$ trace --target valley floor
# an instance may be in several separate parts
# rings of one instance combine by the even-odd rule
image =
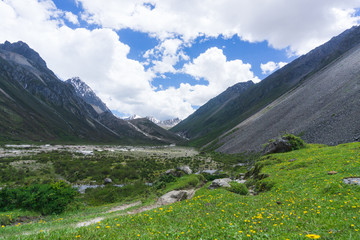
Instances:
[[[0,229],[0,238],[13,239],[360,239],[360,184],[354,181],[351,185],[345,183],[344,179],[360,177],[360,143],[350,143],[332,147],[317,145],[310,145],[304,149],[287,153],[266,155],[259,160],[251,171],[253,175],[246,181],[248,186],[254,186],[260,194],[254,196],[242,196],[223,189],[211,190],[207,189],[208,183],[197,191],[193,199],[183,201],[149,210],[128,215],[127,212],[154,203],[150,201],[140,206],[135,204],[131,208],[115,212],[107,212],[112,208],[120,205],[115,203],[110,205],[89,208],[76,212],[68,212],[58,216],[50,216],[29,224],[21,224],[4,227]],[[75,224],[96,219],[102,219],[93,224],[77,228]]]

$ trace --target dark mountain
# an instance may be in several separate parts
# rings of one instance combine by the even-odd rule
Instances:
[[[247,81],[249,82],[238,83],[231,87],[230,87],[222,93],[216,97],[210,100],[191,115],[171,129],[171,131],[176,132],[181,135],[187,138],[195,139],[205,135],[206,136],[211,135],[215,132],[216,133],[222,133],[225,129],[223,125],[228,119],[229,121],[229,116],[218,114],[225,108],[241,95],[244,92],[255,85],[252,81]]]
[[[76,94],[80,97],[86,102],[92,106],[95,111],[99,114],[103,113],[104,112],[110,112],[110,111],[107,107],[91,88],[79,78],[77,77],[73,77],[75,78],[68,79],[66,82],[70,84],[74,87]]]
[[[134,118],[133,121],[125,121],[113,115],[104,102],[100,98],[96,96],[95,92],[84,82],[79,78],[73,78],[66,81],[69,84],[75,89],[76,94],[92,107],[96,111],[99,116],[97,118],[100,122],[117,134],[121,135],[125,135],[132,138],[144,138],[149,139],[156,143],[174,143],[183,142],[184,139],[173,133],[163,129],[158,126],[149,120],[145,119],[138,120]]]
[[[172,129],[172,131],[187,133],[190,138],[193,145],[202,146],[213,140],[213,145],[217,145],[215,139],[227,130],[235,131],[234,127],[245,120],[266,107],[271,103],[290,91],[302,86],[306,82],[314,75],[321,72],[325,68],[340,58],[351,49],[354,49],[360,42],[360,27],[353,27],[323,45],[300,57],[269,76],[259,83],[243,92],[237,97],[229,101],[207,121],[195,119],[195,123],[198,129],[189,128],[189,126],[181,123]],[[189,117],[194,118],[199,110]],[[279,132],[273,132],[272,137],[279,134]],[[253,141],[253,139],[247,139],[247,141]],[[187,122],[186,118],[183,122]],[[194,132],[196,134],[188,134]]]
[[[358,44],[331,63],[319,71],[306,78],[300,86],[285,94],[262,110],[255,114],[238,125],[231,131],[220,138],[218,151],[232,153],[254,150],[260,150],[262,145],[269,139],[274,138],[286,132],[301,136],[306,142],[333,145],[349,142],[360,141],[360,60],[360,44]]]
[[[51,141],[72,142],[76,141],[87,142],[92,142],[134,144],[149,144],[168,143],[170,142],[157,141],[144,135],[127,122],[117,118],[109,112],[99,114],[96,109],[78,96],[74,88],[70,85],[58,79],[53,72],[46,67],[46,63],[42,60],[40,56],[26,44],[22,42],[18,42],[13,44],[6,42],[0,46],[0,141]]]

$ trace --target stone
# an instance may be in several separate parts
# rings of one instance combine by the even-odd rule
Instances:
[[[292,146],[290,142],[286,139],[282,138],[279,138],[274,141],[267,144],[264,149],[263,152],[266,156],[266,154],[277,153],[288,152],[292,150]]]
[[[343,181],[345,184],[349,184],[360,185],[360,177],[349,177],[351,178],[347,178],[343,179]]]
[[[104,180],[104,184],[111,184],[112,183],[112,179],[108,178],[105,178]]]
[[[230,187],[230,184],[229,184],[232,180],[229,178],[223,178],[221,179],[215,179],[208,188],[209,189],[214,189],[222,187]]]
[[[158,199],[158,203],[162,205],[170,204],[173,203],[184,200],[189,199],[190,199],[194,196],[195,190],[191,189],[193,190],[175,190],[167,193],[162,196]]]
[[[178,170],[182,171],[187,174],[190,175],[188,174],[192,174],[192,171],[189,166],[185,165],[183,166],[177,167]]]
[[[234,180],[234,181],[241,184],[245,184],[246,182],[246,180],[242,179],[238,179]]]
[[[331,171],[327,173],[329,174],[327,175],[334,175],[338,173],[335,171]]]
[[[172,169],[167,170],[164,174],[167,175],[171,175],[175,177],[180,177],[184,175],[184,172],[178,170]]]

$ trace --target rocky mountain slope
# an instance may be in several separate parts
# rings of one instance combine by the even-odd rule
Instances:
[[[130,117],[125,121],[113,115],[111,111],[107,108],[106,104],[102,101],[88,85],[79,78],[73,78],[66,81],[69,84],[75,89],[76,94],[92,107],[99,115],[98,120],[106,126],[115,132],[121,135],[124,130],[124,127],[129,126],[131,130],[126,132],[130,136],[136,136],[131,131],[135,131],[136,129],[137,135],[141,134],[141,138],[145,137],[154,141],[154,142],[175,143],[183,142],[185,140],[178,135],[171,132],[165,130],[161,128],[150,120],[146,118],[142,118],[138,115],[134,115]]]
[[[181,122],[171,129],[171,131],[175,132],[187,138],[194,139],[200,138],[204,136],[208,137],[209,135],[226,130],[226,126],[223,124],[232,119],[227,115],[228,111],[226,109],[233,106],[235,101],[247,90],[256,85],[251,81],[243,83],[238,83],[231,87],[230,87],[222,93],[216,97],[210,100],[187,118]]]
[[[107,107],[91,88],[79,78],[78,77],[74,77],[74,78],[69,79],[65,82],[69,84],[70,84],[74,87],[76,94],[80,97],[86,102],[92,106],[95,111],[99,114],[110,111]]]
[[[326,69],[335,67],[334,63],[339,61],[351,52],[355,51],[356,47],[360,44],[360,27],[353,27],[323,45],[300,57],[269,76],[254,86],[249,88],[236,97],[226,103],[225,106],[216,105],[222,109],[214,113],[213,108],[211,110],[212,117],[206,121],[199,119],[202,124],[197,123],[195,116],[197,116],[200,109],[190,116],[194,119],[199,129],[192,132],[192,128],[187,125],[181,123],[171,130],[177,132],[191,133],[190,136],[193,145],[199,146],[203,146],[212,141],[212,146],[218,147],[224,145],[218,151],[233,152],[256,149],[266,140],[280,135],[282,131],[288,131],[300,134],[302,130],[300,132],[288,126],[289,120],[286,121],[281,119],[287,118],[287,113],[282,111],[276,112],[272,111],[277,117],[283,127],[277,128],[261,129],[253,125],[254,129],[247,129],[248,125],[235,133],[231,135],[232,131],[236,131],[236,126],[248,119],[255,119],[257,115],[253,115],[261,111],[269,111],[272,107],[270,104],[276,100],[280,101],[286,96],[296,89],[304,88],[313,79]],[[334,143],[354,140],[354,136],[350,135],[341,137],[334,133],[334,139],[330,140],[330,138],[322,139],[326,133],[325,129],[321,130],[317,129],[317,135],[313,137],[306,135],[305,139],[312,142]],[[349,81],[342,84],[348,84],[356,89],[357,85],[351,79],[351,74],[356,74],[356,63],[345,61],[341,63],[354,64],[355,68],[347,69],[349,75],[343,75],[343,81]],[[321,95],[333,94],[331,88],[324,83],[324,88],[312,93],[312,94]],[[320,111],[314,106],[323,107],[313,102],[314,107],[307,109],[302,109],[306,112],[298,112],[298,115],[303,116],[308,110],[315,109],[314,113]],[[349,94],[341,95],[349,99],[348,103],[354,102],[354,105],[349,105],[349,107],[356,107],[356,100]],[[244,137],[243,141],[236,143],[235,136],[245,133],[250,137]],[[303,119],[305,125],[309,125],[313,124],[311,119]],[[343,68],[351,66],[336,65],[339,71]],[[302,104],[304,99],[298,98],[296,104]],[[349,119],[345,118],[342,120],[351,122],[353,118],[349,115]],[[334,76],[320,75],[327,78],[322,81]],[[224,134],[220,141],[217,143],[218,137]],[[240,147],[246,141],[246,147]],[[343,128],[341,130],[350,131],[350,129]],[[321,101],[321,99],[313,99],[313,101]],[[186,119],[182,123],[190,121]],[[285,100],[283,104],[288,103]]]
[[[338,59],[311,76],[305,79],[303,83],[298,87],[275,101],[262,110],[236,126],[229,135],[222,137],[219,142],[221,146],[217,151],[232,153],[253,150],[260,150],[261,146],[269,139],[277,137],[280,134],[286,132],[300,135],[306,142],[313,143],[320,143],[334,145],[347,142],[360,141],[360,60],[360,43],[358,45],[344,54]]]
[[[127,144],[148,144],[171,143],[167,141],[147,137],[127,122],[117,118],[102,105],[104,111],[89,104],[83,100],[71,85],[58,79],[54,73],[48,69],[44,60],[24,42],[11,43],[7,42],[0,45],[0,141],[51,141],[72,142],[77,141],[118,143]]]

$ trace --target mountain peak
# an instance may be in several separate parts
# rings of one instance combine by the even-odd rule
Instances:
[[[9,41],[5,41],[4,44],[0,44],[0,49],[7,51],[16,53],[21,55],[37,64],[38,64],[42,67],[47,67],[46,63],[40,56],[36,51],[31,48],[25,43],[21,41],[10,43]]]
[[[105,112],[110,112],[105,103],[103,103],[99,97],[97,97],[93,90],[84,82],[78,77],[74,77],[74,78],[69,79],[65,82],[73,86],[77,95],[82,98],[86,102],[91,105],[98,114]]]

